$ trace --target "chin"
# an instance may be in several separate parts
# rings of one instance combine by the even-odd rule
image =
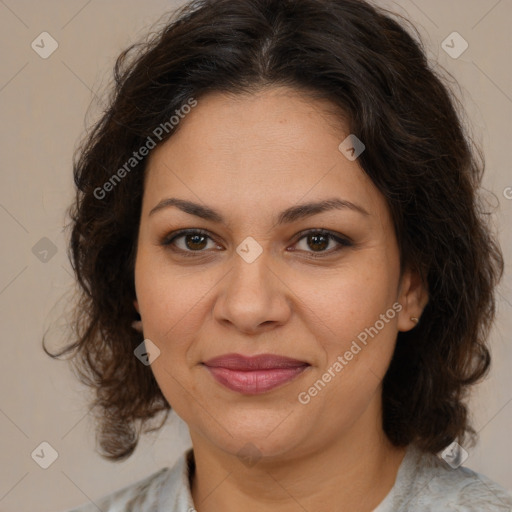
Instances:
[[[264,435],[258,436],[241,433],[236,435],[234,439],[224,440],[228,442],[218,447],[229,454],[238,457],[240,461],[248,466],[253,462],[268,460],[274,460],[277,458],[284,458],[296,452],[297,443],[288,436],[275,436],[272,440]]]
[[[304,418],[300,418],[289,410],[281,410],[271,415],[268,410],[251,413],[247,410],[242,414],[238,413],[235,418],[227,415],[217,418],[215,422],[208,421],[202,425],[202,428],[194,428],[197,432],[220,450],[226,453],[240,458],[242,463],[246,459],[273,459],[282,457],[286,458],[304,448],[306,438],[311,437],[305,425]],[[212,424],[216,427],[212,432]],[[191,434],[193,443],[195,436]],[[220,425],[227,425],[225,429]],[[315,428],[311,426],[309,430]]]

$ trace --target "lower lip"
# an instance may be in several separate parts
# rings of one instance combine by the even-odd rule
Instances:
[[[214,378],[221,384],[233,391],[245,394],[252,395],[261,394],[276,388],[292,380],[304,371],[309,366],[299,366],[301,367],[257,370],[246,371],[234,370],[221,367],[207,367]]]

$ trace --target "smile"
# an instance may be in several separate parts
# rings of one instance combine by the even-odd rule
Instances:
[[[250,395],[255,395],[267,392],[285,384],[294,379],[310,366],[307,362],[270,354],[248,357],[235,354],[230,354],[215,358],[203,363],[216,381],[232,391]]]

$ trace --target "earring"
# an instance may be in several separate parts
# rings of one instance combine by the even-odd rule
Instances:
[[[140,333],[142,333],[142,321],[140,320],[136,320],[138,321],[133,321],[131,325],[133,329]]]
[[[416,324],[419,322],[419,319],[415,317],[410,317],[410,320]]]

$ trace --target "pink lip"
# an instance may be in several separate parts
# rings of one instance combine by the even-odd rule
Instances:
[[[238,354],[227,354],[208,360],[204,364],[215,379],[229,389],[245,394],[254,395],[266,392],[292,380],[310,365],[305,362],[281,356],[266,354],[250,357],[243,356]]]

